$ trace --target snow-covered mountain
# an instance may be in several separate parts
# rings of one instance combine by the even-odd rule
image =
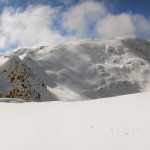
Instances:
[[[19,56],[14,55],[11,55],[7,56],[0,56],[1,61],[0,62],[0,97],[3,98],[5,97],[10,98],[15,98],[22,99],[26,101],[35,101],[39,102],[43,100],[44,99],[45,100],[49,98],[56,99],[53,94],[50,93],[47,89],[46,85],[28,65],[24,63],[25,62],[18,57]]]
[[[1,75],[7,83],[0,82],[0,87],[2,95],[9,97],[6,91],[10,91],[10,87],[12,86],[16,89],[20,89],[21,83],[18,79],[14,81],[18,83],[12,83],[14,76],[14,74],[11,75],[12,70],[16,74],[22,74],[27,73],[24,77],[29,79],[24,79],[24,82],[26,82],[27,89],[32,91],[32,96],[27,92],[25,92],[29,98],[25,98],[25,95],[20,97],[16,95],[14,97],[26,99],[24,100],[30,101],[31,98],[34,101],[44,101],[59,100],[72,101],[81,100],[92,99],[115,96],[119,95],[142,92],[146,91],[150,91],[150,41],[143,39],[135,37],[126,37],[124,38],[118,38],[110,40],[82,40],[68,44],[69,45],[63,45],[53,48],[42,46],[40,48],[32,49],[23,48],[21,49],[15,50],[9,53],[9,59],[6,64],[2,63],[1,62],[5,61],[4,56],[2,56],[0,61],[1,65]],[[19,73],[15,66],[16,63],[19,68]],[[29,84],[35,87],[34,88],[30,88]],[[16,61],[11,62],[13,57]],[[40,95],[41,99],[39,100],[38,92]],[[7,73],[4,71],[5,69]],[[5,85],[5,89],[3,88]]]
[[[48,149],[57,150],[111,150],[150,150],[150,100],[149,102],[150,92],[145,92],[150,90],[150,41],[133,37],[128,37],[109,40],[84,40],[75,42],[68,45],[59,46],[52,49],[44,46],[36,49],[21,49],[15,50],[6,55],[0,55],[0,102],[6,102],[12,104],[0,103],[0,149],[5,150],[27,150],[50,150]],[[53,102],[35,103],[41,101],[52,101],[54,100],[63,100]],[[119,95],[142,92],[144,93],[117,96]],[[96,100],[82,101],[78,100],[94,99]],[[25,103],[25,101],[34,101],[34,103]],[[79,102],[63,102],[61,101],[77,101]],[[95,98],[110,97],[103,99],[96,99]],[[12,103],[23,103],[17,105]]]

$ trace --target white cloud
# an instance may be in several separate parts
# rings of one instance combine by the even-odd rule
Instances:
[[[83,38],[87,36],[87,32],[90,32],[91,36],[91,37],[96,36],[102,38],[109,38],[118,36],[135,35],[142,35],[142,36],[150,34],[150,20],[146,19],[145,17],[138,14],[133,15],[133,14],[127,12],[119,14],[114,14],[109,11],[103,3],[99,3],[94,1],[86,0],[86,1],[81,3],[76,6],[71,7],[68,11],[64,13],[64,17],[62,23],[64,28],[70,33],[72,33],[79,38]],[[87,30],[89,30],[89,26],[91,26],[90,31]]]
[[[112,15],[111,14],[107,16],[103,19],[99,21],[96,27],[97,31],[100,35],[102,37],[106,37],[106,38],[118,36],[121,36],[134,34],[135,30],[134,25],[132,21],[132,17],[128,14]]]
[[[103,4],[101,3],[89,1],[84,2],[76,6],[71,7],[68,11],[64,13],[63,23],[63,27],[67,29],[69,31],[76,34],[76,36],[83,37],[86,35],[86,29],[92,24],[96,23],[100,18],[106,14],[107,14],[107,10]]]
[[[143,36],[150,33],[150,20],[146,19],[144,16],[138,15],[133,15],[129,13],[121,13],[123,14],[116,15],[110,14],[106,16],[101,20],[100,19],[97,25],[96,24],[96,29],[99,34],[99,36],[103,38],[103,37],[107,38],[119,36],[136,35]]]
[[[45,45],[49,45],[53,46],[62,43],[64,39],[63,38],[59,33],[58,31],[53,31],[51,28],[51,24],[53,19],[57,13],[57,9],[54,9],[48,6],[41,6],[33,7],[29,6],[25,11],[10,9],[5,9],[0,18],[0,23],[1,21],[0,28],[0,39],[2,39],[0,45],[1,48],[5,47],[6,45],[17,44],[20,46],[26,46]]]
[[[44,6],[30,6],[24,10],[18,10],[20,9],[15,10],[14,8],[6,8],[0,16],[0,48],[6,49],[11,47],[11,45],[17,45],[20,47],[29,47],[42,45],[46,45],[55,46],[59,44],[63,44],[71,41],[75,39],[90,37],[95,37],[106,38],[119,36],[130,35],[139,35],[145,36],[150,34],[150,20],[147,19],[139,14],[134,15],[130,13],[114,14],[107,9],[104,4],[92,1],[87,1],[79,3],[78,5],[70,7],[68,10],[63,10],[56,7]],[[59,25],[54,27],[54,19],[58,23],[59,19]],[[64,34],[64,30],[68,32],[68,34]],[[61,21],[60,16],[63,16]]]
[[[140,15],[136,15],[132,16],[132,17],[134,24],[134,25],[136,29],[136,33],[138,34],[139,32],[139,34],[144,33],[142,34],[146,35],[150,34],[150,20],[146,19],[144,16]]]

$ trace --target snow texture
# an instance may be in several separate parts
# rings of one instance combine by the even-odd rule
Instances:
[[[134,94],[128,95],[109,98],[92,100],[87,101],[67,102],[58,101],[50,102],[46,102],[40,103],[32,102],[20,104],[12,104],[0,103],[0,149],[3,150],[149,150],[150,148],[150,103],[149,96],[150,98],[150,93],[141,93],[139,94]]]
[[[150,84],[150,41],[135,37],[126,37],[109,40],[83,40],[53,48],[42,46],[40,48],[32,49],[27,48],[15,50],[6,55],[0,55],[0,145],[0,150],[150,150],[150,99],[149,101],[150,93]]]
[[[150,91],[150,41],[136,37],[126,37],[122,38],[117,38],[110,40],[89,40],[91,39],[77,41],[67,45],[63,45],[52,48],[44,46],[35,49],[31,49],[25,48],[12,51],[9,55],[13,56],[13,55],[17,56],[29,67],[33,69],[37,76],[42,81],[49,92],[51,96],[48,98],[41,98],[41,101],[45,101],[60,100],[69,101],[84,100],[102,98],[141,92]],[[37,101],[33,95],[34,101]],[[41,97],[44,95],[40,92]]]
[[[54,101],[55,99],[54,95],[50,93],[47,89],[46,85],[44,83],[30,67],[28,67],[28,65],[24,63],[25,62],[18,57],[19,56],[13,55],[9,55],[7,56],[0,56],[1,61],[0,62],[1,66],[0,64],[0,97],[3,98],[5,97],[10,98],[15,98],[22,99],[28,102],[29,101],[35,101],[39,102],[43,99],[47,100],[45,99],[53,98]]]

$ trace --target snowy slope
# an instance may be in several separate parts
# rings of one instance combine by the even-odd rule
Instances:
[[[0,97],[2,98],[6,97],[11,98],[17,98],[22,99],[26,101],[44,101],[47,99],[52,100],[50,99],[54,100],[56,99],[53,94],[52,94],[48,91],[46,86],[44,83],[30,67],[26,64],[25,64],[23,60],[19,60],[21,59],[17,56],[15,55],[10,55],[6,56],[0,56]]]
[[[0,149],[3,150],[150,150],[150,103],[149,96],[150,98],[150,93],[142,93],[140,94],[129,95],[110,98],[100,99],[87,101],[69,102],[61,102],[57,101],[53,102],[35,103],[11,104],[0,103]]]
[[[59,101],[60,100],[70,101],[79,100],[94,99],[99,98],[115,96],[119,95],[150,91],[150,41],[135,37],[127,37],[123,38],[118,38],[110,40],[83,40],[72,43],[68,45],[64,45],[56,47],[52,49],[48,47],[42,46],[36,49],[22,49],[16,50],[10,53],[17,55],[29,66],[35,70],[35,71],[47,86],[47,87],[51,93],[55,94]]]

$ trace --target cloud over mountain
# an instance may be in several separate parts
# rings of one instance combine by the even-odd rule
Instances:
[[[44,45],[48,45],[53,46],[61,44],[72,41],[76,39],[85,38],[110,38],[116,36],[134,35],[143,36],[147,36],[150,32],[150,20],[139,14],[133,14],[130,12],[126,12],[119,14],[115,14],[110,11],[101,1],[101,3],[94,1],[84,1],[86,2],[81,2],[76,5],[72,5],[66,9],[59,7],[53,7],[49,5],[31,5],[24,9],[6,8],[5,8],[0,16],[0,48],[5,49],[9,49],[13,47],[24,47]],[[69,3],[69,0],[64,2]]]

